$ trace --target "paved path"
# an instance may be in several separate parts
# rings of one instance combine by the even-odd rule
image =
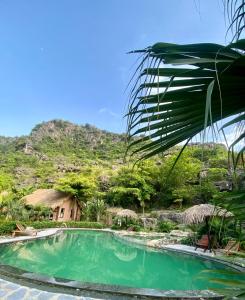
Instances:
[[[75,296],[65,294],[53,293],[40,290],[32,288],[30,288],[16,284],[0,279],[0,299],[3,300],[95,300],[94,298]]]
[[[51,229],[46,229],[38,231],[37,235],[35,236],[22,236],[14,237],[8,236],[2,237],[1,235],[0,240],[0,244],[3,244],[13,242],[17,242],[34,239],[38,238],[42,238],[56,234],[60,229],[61,228],[49,228]]]

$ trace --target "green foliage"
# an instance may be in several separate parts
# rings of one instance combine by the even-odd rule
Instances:
[[[131,230],[129,231],[139,232],[143,229],[140,225],[136,224],[132,224],[134,225],[130,225],[130,227],[127,227]]]
[[[91,221],[95,221],[100,222],[101,217],[105,211],[106,208],[105,203],[102,199],[94,199],[92,200],[87,202],[85,208],[85,215],[87,219]]]
[[[124,167],[119,170],[117,175],[112,178],[112,186],[109,191],[108,198],[108,202],[112,204],[117,206],[128,207],[142,207],[143,209],[155,194],[154,181],[154,175],[152,174],[153,166],[151,168],[148,164],[146,165],[143,164],[134,168],[130,167]]]
[[[30,205],[28,207],[25,203],[19,196],[21,195],[22,196],[23,191],[20,191],[20,193],[9,193],[4,196],[0,196],[0,215],[1,219],[8,220],[42,220],[48,218],[52,210],[53,209],[49,208],[41,206],[36,206],[34,207]]]
[[[1,191],[2,174],[6,180],[7,176],[12,178],[13,183],[10,188],[14,185],[16,189],[26,187],[31,185],[36,188],[51,188],[58,178],[72,172],[79,172],[84,166],[105,167],[111,170],[111,164],[118,164],[117,160],[122,158],[125,152],[125,135],[111,133],[94,127],[90,125],[80,126],[61,120],[52,120],[54,121],[45,122],[36,126],[32,131],[31,135],[14,138],[8,138],[0,137],[0,193]],[[3,187],[6,188],[5,182]],[[6,187],[9,188],[9,183]]]
[[[227,175],[227,169],[223,168],[209,168],[208,173],[208,180],[215,182],[213,181],[221,181],[225,179],[226,179]]]
[[[83,202],[86,202],[91,199],[95,195],[96,189],[96,182],[90,177],[82,174],[71,173],[60,179],[55,187],[55,189],[72,195],[78,199]]]
[[[159,169],[158,177],[159,176],[160,197],[159,201],[161,201],[162,205],[167,207],[171,205],[176,199],[183,199],[182,204],[190,204],[192,200],[196,193],[194,185],[198,183],[198,176],[200,172],[201,168],[201,161],[191,156],[191,151],[186,151],[188,152],[183,153],[181,157],[178,161],[173,170],[172,169],[174,162],[176,159],[176,154],[170,155],[163,159],[163,162]]]
[[[23,223],[27,226],[31,226],[37,229],[52,228],[60,228],[64,227],[71,228],[87,228],[102,229],[103,227],[103,225],[101,223],[95,222],[74,221],[61,222],[45,221],[39,221],[41,222],[35,221],[37,222],[25,222]]]
[[[165,156],[158,156],[153,159],[141,162],[134,166],[130,163],[126,166],[115,159],[123,156],[124,148],[121,143],[125,137],[102,131],[89,125],[79,126],[59,120],[55,120],[37,126],[28,137],[14,138],[0,138],[0,190],[12,191],[17,205],[19,199],[39,188],[54,188],[71,194],[84,203],[92,201],[90,211],[94,211],[95,206],[92,199],[103,199],[106,204],[141,210],[162,207],[176,207],[180,208],[193,204],[209,202],[217,192],[214,181],[224,179],[231,180],[227,175],[228,169],[224,162],[228,155],[224,145],[206,144],[202,146],[193,144],[187,147],[173,170],[171,170],[179,151],[179,146],[174,148]],[[200,180],[200,174],[202,170],[207,170],[207,177]],[[237,186],[243,186],[240,177],[236,176]],[[90,213],[86,215],[95,220],[96,212]],[[32,218],[38,217],[40,212],[35,212]],[[30,209],[27,213],[32,213]]]
[[[190,151],[187,151],[182,154],[182,156],[179,160],[175,166],[173,170],[172,169],[177,156],[177,154],[170,155],[163,159],[163,163],[160,167],[159,175],[162,179],[162,184],[166,186],[171,189],[172,188],[180,187],[184,185],[184,184],[188,182],[193,184],[197,182],[199,174],[201,170],[201,161],[193,157],[192,156]]]
[[[136,73],[138,78],[133,85],[128,114],[128,130],[130,142],[129,147],[135,155],[141,153],[141,158],[148,158],[163,152],[184,141],[188,142],[199,133],[203,133],[202,141],[206,139],[208,126],[212,127],[213,133],[216,129],[213,124],[227,117],[235,117],[232,121],[225,123],[220,129],[236,124],[240,130],[237,139],[231,144],[230,149],[234,153],[234,147],[244,139],[243,125],[239,126],[245,120],[244,105],[240,99],[245,96],[244,76],[245,40],[242,39],[226,46],[210,43],[188,44],[182,45],[170,43],[158,43],[137,52],[141,53],[141,61]],[[235,158],[232,154],[233,165],[236,166],[244,151],[244,145]],[[244,3],[240,6],[244,9]],[[150,92],[156,90],[156,94]],[[137,135],[137,140],[133,139]]]
[[[15,196],[16,199],[20,199],[27,195],[32,194],[30,193],[34,192],[35,188],[32,186],[25,186],[27,187],[23,187],[18,189],[13,188],[12,191]]]
[[[0,172],[0,194],[2,191],[6,191],[11,190],[12,187],[14,183],[13,181],[13,177],[9,174],[5,173],[1,171]]]
[[[116,206],[129,207],[136,207],[140,205],[141,197],[141,192],[139,188],[134,188],[119,186],[120,187],[116,186],[110,189],[109,194],[108,196],[109,200],[108,202]]]
[[[222,159],[224,159],[226,163],[225,162],[225,167],[227,167],[227,159],[228,155],[226,147],[222,144],[209,143],[200,146],[196,145],[190,145],[190,147],[191,155],[199,160],[209,164],[214,163],[218,161],[218,162]],[[217,165],[221,166],[219,163]],[[214,167],[216,166],[211,166]]]
[[[175,229],[176,225],[176,224],[170,221],[161,221],[163,222],[159,222],[157,227],[157,231],[160,232],[165,232],[169,233],[171,230]]]
[[[234,217],[232,218],[228,218],[224,219],[218,228],[220,233],[224,234],[220,237],[222,239],[222,243],[226,243],[230,238],[236,239],[240,243],[244,243],[245,239],[245,232],[244,228],[245,216],[245,192],[242,191],[229,192],[231,193],[225,192],[215,195],[213,202],[217,205],[224,208],[233,213]],[[211,222],[211,228],[215,227],[215,222]]]
[[[26,210],[27,209],[29,216],[29,220],[34,221],[39,221],[44,220],[49,218],[50,214],[52,214],[52,209],[48,207],[42,206],[41,205],[33,207],[34,206],[28,205],[30,206],[25,206]]]
[[[87,124],[84,126],[79,126],[63,120],[52,120],[54,121],[45,122],[36,126],[32,131],[32,135],[34,139],[33,144],[35,150],[44,153],[50,157],[54,157],[58,154],[62,154],[64,156],[71,156],[75,154],[75,157],[82,159],[94,159],[111,160],[120,158],[125,150],[124,135],[116,134],[99,129],[91,125]]]
[[[193,237],[191,236],[183,238],[180,242],[181,244],[191,246],[195,246],[195,241]]]
[[[12,233],[12,231],[16,229],[16,222],[14,221],[0,221],[0,235],[3,235]]]
[[[208,203],[218,192],[216,187],[215,187],[213,182],[206,181],[202,181],[200,185],[197,185],[193,188],[195,188],[195,198],[202,200],[199,202],[204,203]]]
[[[175,188],[172,192],[173,199],[176,199],[172,202],[179,204],[180,208],[182,208],[182,205],[185,204],[191,204],[193,199],[196,195],[197,194],[196,191],[195,186],[189,185],[183,185],[185,186]]]
[[[16,199],[14,194],[10,193],[0,199],[0,215],[1,217],[6,219],[7,220],[26,220],[29,218],[29,214],[25,207],[25,206],[24,202],[18,199]]]

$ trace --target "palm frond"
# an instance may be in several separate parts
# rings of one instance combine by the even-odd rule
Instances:
[[[131,101],[128,112],[128,130],[129,146],[133,154],[138,153],[144,159],[160,153],[186,140],[190,139],[213,124],[225,118],[234,116],[233,124],[239,122],[244,122],[245,100],[245,86],[244,82],[245,68],[245,40],[240,40],[227,46],[208,43],[183,45],[164,43],[158,43],[141,51],[144,55],[142,62],[138,68],[139,72],[137,84],[132,88]],[[237,142],[244,138],[237,137]],[[241,117],[235,116],[242,113]],[[136,140],[131,138],[138,136]],[[146,66],[146,57],[148,58]],[[231,125],[227,124],[223,127]]]
[[[238,40],[242,37],[241,36],[245,29],[245,0],[226,0],[225,2],[225,6],[229,22],[228,32],[231,31],[233,36],[233,40]]]

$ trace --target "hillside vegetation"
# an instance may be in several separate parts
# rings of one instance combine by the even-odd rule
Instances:
[[[16,188],[37,187],[49,187],[53,185],[58,178],[69,172],[79,172],[83,166],[121,164],[125,150],[125,135],[121,134],[117,134],[102,130],[88,124],[82,126],[76,125],[66,121],[58,120],[53,120],[48,122],[44,122],[35,126],[29,135],[14,138],[0,137],[0,176],[6,178],[6,185],[8,186],[12,180]]]
[[[130,207],[136,210],[155,207],[175,207],[179,208],[183,206],[210,201],[217,192],[224,191],[229,191],[234,188],[234,184],[243,185],[242,174],[237,177],[235,182],[231,174],[228,164],[226,147],[221,144],[207,144],[203,146],[196,144],[189,145],[170,175],[169,174],[180,148],[175,147],[167,154],[139,163],[134,169],[131,163],[122,164],[126,148],[125,135],[113,133],[101,130],[91,125],[80,126],[59,119],[39,124],[31,131],[30,135],[14,138],[0,137],[0,193],[10,192],[16,201],[25,195],[39,188],[53,188],[70,193],[84,203],[101,199],[107,204],[113,206]]]

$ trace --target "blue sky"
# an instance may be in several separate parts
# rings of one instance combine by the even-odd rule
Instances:
[[[100,128],[116,132],[125,131],[125,122],[123,118],[128,102],[128,94],[124,92],[130,77],[133,73],[136,56],[126,54],[129,50],[140,49],[160,41],[179,43],[207,42],[226,43],[225,37],[226,29],[222,4],[222,0],[34,0],[1,0],[0,5],[0,135],[11,136],[28,134],[37,123],[56,118],[67,120],[80,124],[90,123]]]

